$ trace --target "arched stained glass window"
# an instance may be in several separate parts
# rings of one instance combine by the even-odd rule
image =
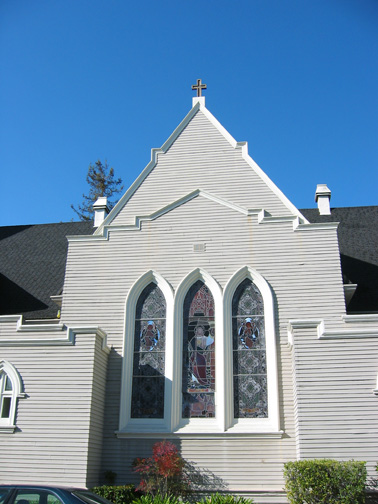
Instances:
[[[163,293],[155,283],[151,282],[142,292],[137,302],[135,318],[134,347],[131,413],[131,418],[164,418],[165,358],[166,303]]]
[[[182,382],[182,418],[206,418],[215,417],[215,402],[214,398],[215,388],[215,317],[214,300],[209,288],[199,279],[189,290],[185,297],[183,315],[183,359]]]
[[[232,306],[233,352],[233,375],[234,397],[234,418],[268,418],[267,372],[266,365],[266,354],[264,314],[263,298],[259,290],[253,282],[247,277],[237,288],[233,297]]]

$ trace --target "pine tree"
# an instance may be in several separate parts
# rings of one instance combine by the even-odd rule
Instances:
[[[99,197],[108,197],[108,206],[110,210],[114,207],[118,200],[112,201],[109,199],[114,195],[123,191],[122,178],[114,179],[114,168],[109,166],[106,160],[104,164],[99,160],[97,160],[94,165],[90,163],[87,175],[86,180],[90,187],[88,195],[83,194],[83,203],[78,205],[77,210],[72,203],[71,207],[82,221],[89,221],[93,219],[93,205]]]

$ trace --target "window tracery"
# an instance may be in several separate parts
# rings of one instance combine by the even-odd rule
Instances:
[[[135,317],[134,346],[131,410],[131,418],[164,418],[165,357],[166,302],[163,294],[157,285],[152,282],[142,291],[137,303]]]
[[[215,388],[215,315],[214,300],[209,288],[199,279],[189,290],[184,300],[183,333],[182,392],[182,418],[211,418],[215,416],[215,402],[214,398]]]
[[[233,359],[233,372],[234,418],[268,418],[268,402],[267,381],[264,307],[262,295],[259,290],[247,277],[237,288],[233,297],[232,304]]]

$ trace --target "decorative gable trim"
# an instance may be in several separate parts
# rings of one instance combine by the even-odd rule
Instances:
[[[15,333],[25,333],[20,337],[14,337],[2,338],[0,335],[0,346],[71,346],[75,344],[75,338],[77,334],[94,334],[102,338],[102,350],[109,354],[110,349],[107,345],[107,335],[99,326],[83,326],[69,327],[59,322],[50,321],[44,324],[40,324],[24,323],[22,315],[11,315],[9,316],[0,316],[0,323],[15,323]]]
[[[293,347],[294,343],[294,331],[302,329],[315,329],[319,340],[326,340],[372,338],[378,338],[378,327],[373,325],[367,327],[363,327],[367,321],[376,322],[376,319],[372,318],[367,320],[361,318],[360,320],[356,319],[355,322],[360,322],[360,327],[353,329],[347,329],[341,328],[338,330],[326,330],[324,320],[320,319],[305,319],[289,320],[288,327],[288,342],[290,347]],[[343,322],[351,322],[351,320],[343,319]]]
[[[321,223],[301,223],[300,217],[293,215],[289,215],[276,217],[270,216],[265,209],[248,209],[200,189],[197,189],[163,207],[148,215],[142,216],[135,216],[134,220],[134,224],[113,226],[110,224],[105,224],[101,227],[101,234],[85,235],[75,235],[67,236],[68,242],[99,240],[108,240],[109,231],[137,231],[141,229],[142,222],[150,222],[162,216],[180,206],[200,196],[236,211],[246,216],[257,216],[257,220],[258,224],[279,224],[292,222],[294,231],[308,231],[332,229],[337,229],[338,223],[331,222]]]
[[[248,146],[247,142],[237,142],[230,134],[210,112],[201,101],[197,101],[193,107],[161,147],[151,149],[151,160],[133,183],[128,189],[102,223],[93,234],[102,236],[104,227],[109,226],[112,222],[157,164],[158,155],[166,152],[197,113],[201,111],[210,122],[229,143],[235,149],[241,150],[242,157],[259,177],[263,180],[273,193],[277,196],[290,212],[290,213],[299,218],[300,222],[308,224],[307,220],[265,173],[250,156],[248,153]]]

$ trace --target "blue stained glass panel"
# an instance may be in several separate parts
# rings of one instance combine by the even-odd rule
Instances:
[[[234,418],[264,418],[268,416],[267,371],[266,360],[265,329],[263,299],[259,290],[250,279],[245,279],[238,287],[235,292],[232,303],[233,360]]]
[[[138,300],[136,308],[134,339],[133,374],[131,408],[131,418],[164,418],[165,362],[165,350],[166,302],[163,294],[156,284],[150,283],[142,292]]]

